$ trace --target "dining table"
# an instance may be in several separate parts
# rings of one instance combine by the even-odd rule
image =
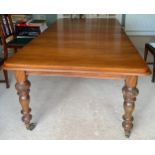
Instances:
[[[127,35],[117,19],[95,19],[58,19],[42,33],[12,56],[6,60],[3,66],[4,69],[13,71],[15,76],[16,82],[15,87],[19,96],[19,101],[22,108],[22,119],[27,129],[31,130],[35,128],[36,124],[31,122],[32,117],[30,105],[30,86],[34,84],[29,82],[29,76],[55,76],[89,78],[109,79],[118,80],[124,80],[124,85],[122,89],[122,96],[124,100],[123,106],[124,110],[122,124],[126,136],[129,137],[133,127],[133,115],[136,98],[139,92],[137,86],[138,78],[142,76],[147,76],[152,73],[137,50]],[[114,96],[111,100],[115,100],[115,91]]]

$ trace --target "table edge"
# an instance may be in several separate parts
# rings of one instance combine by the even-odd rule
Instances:
[[[4,63],[3,68],[4,70],[8,70],[16,72],[17,71],[23,71],[30,75],[55,75],[62,76],[77,77],[100,78],[117,78],[115,79],[119,78],[121,79],[128,76],[147,76],[151,74],[151,70],[147,67],[145,68],[140,72],[136,72],[136,69],[135,72],[127,72],[107,71],[88,70],[80,69],[82,70],[66,69],[62,69],[54,68],[50,69],[46,68],[27,68],[17,67],[9,66]]]

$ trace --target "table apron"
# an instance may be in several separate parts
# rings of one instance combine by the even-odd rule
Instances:
[[[110,73],[106,73],[90,72],[64,72],[54,71],[50,72],[34,71],[26,71],[26,75],[29,75],[27,76],[32,75],[47,76],[58,76],[69,77],[73,77],[88,78],[92,78],[107,79],[125,79],[131,76],[136,76],[134,75],[122,75]]]

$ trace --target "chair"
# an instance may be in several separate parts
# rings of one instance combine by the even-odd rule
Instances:
[[[149,51],[153,56],[154,58],[153,62],[147,62],[147,64],[149,64],[153,65],[153,69],[152,82],[155,82],[155,45],[154,47],[152,43],[146,43],[145,46],[144,57],[145,63],[147,60],[147,56]],[[154,42],[154,44],[155,44],[155,43]]]
[[[9,80],[8,80],[8,74],[7,71],[3,69],[3,73],[4,73],[4,80],[0,80],[0,83],[6,83],[6,88],[9,88]],[[3,64],[6,59],[7,59],[8,54],[6,53],[6,51],[3,50],[2,54],[4,56],[0,57],[0,67],[2,67]],[[0,37],[0,42],[2,46],[2,41]],[[1,34],[0,34],[1,37]],[[3,47],[3,46],[2,47]],[[4,49],[4,48],[3,48]]]
[[[34,38],[22,37],[23,38],[16,36],[16,35],[14,27],[12,20],[11,15],[6,14],[4,15],[0,15],[1,29],[2,36],[0,37],[2,37],[4,49],[7,54],[9,52],[7,52],[8,48],[13,48],[16,53],[17,51],[18,50],[16,49],[21,48],[31,41]]]

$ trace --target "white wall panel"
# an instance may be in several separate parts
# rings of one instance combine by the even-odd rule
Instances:
[[[126,31],[128,35],[155,35],[155,14],[127,14],[126,17],[125,27],[125,31]]]

